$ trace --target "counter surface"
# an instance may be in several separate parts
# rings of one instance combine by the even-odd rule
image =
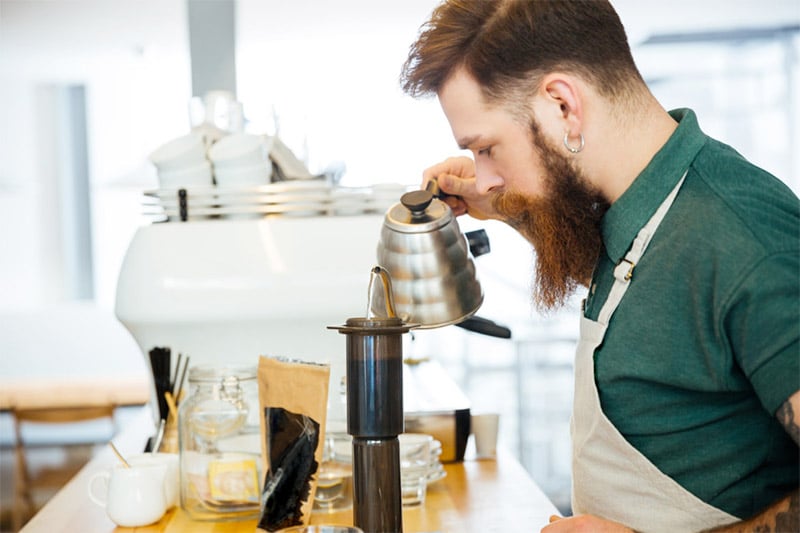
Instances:
[[[446,478],[429,485],[425,506],[403,508],[404,533],[452,532],[537,531],[548,523],[549,516],[559,512],[515,459],[501,450],[496,460],[479,460],[471,458],[469,452],[466,461],[445,465]],[[21,530],[25,533],[135,533],[226,533],[255,532],[257,521],[227,522],[194,522],[179,508],[169,512],[157,523],[146,527],[132,528],[116,527],[106,515],[105,510],[91,502],[87,494],[88,480],[97,472],[114,465],[117,460],[109,447],[103,450],[89,463]],[[144,410],[114,441],[123,454],[133,454],[141,451],[148,436],[153,433],[152,420],[148,409]],[[313,513],[311,524],[352,524],[352,510],[335,513]]]

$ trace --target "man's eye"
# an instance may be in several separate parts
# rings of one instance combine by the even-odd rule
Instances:
[[[478,150],[478,154],[480,155],[487,156],[487,157],[491,156],[492,147],[490,145],[489,147],[483,148]]]

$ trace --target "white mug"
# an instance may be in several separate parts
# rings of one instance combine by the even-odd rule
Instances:
[[[251,166],[222,168],[223,167],[215,167],[214,174],[217,185],[221,187],[236,187],[259,186],[269,184],[272,173],[271,165],[262,163]]]
[[[208,156],[216,169],[249,167],[259,165],[265,166],[268,161],[271,142],[265,136],[246,133],[235,133],[223,137],[214,143],[208,150]]]
[[[176,190],[182,188],[196,188],[213,187],[213,182],[212,178],[213,174],[211,164],[205,161],[195,165],[172,171],[164,170],[159,170],[158,173],[159,184],[161,189]]]
[[[164,463],[156,465],[117,466],[108,471],[99,472],[89,480],[88,493],[91,500],[98,505],[105,508],[110,519],[119,526],[136,527],[148,525],[156,522],[165,514],[167,507],[164,480],[167,467]],[[98,494],[95,489],[98,482],[103,482],[105,489]]]
[[[179,459],[178,455],[174,453],[151,452],[132,455],[127,457],[128,463],[133,466],[166,465],[166,470],[164,473],[164,485],[167,509],[170,509],[178,504],[180,490]]]
[[[207,157],[205,144],[202,134],[193,132],[171,140],[158,148],[150,154],[149,159],[157,168],[161,172],[172,172],[181,170],[199,165],[207,161]]]

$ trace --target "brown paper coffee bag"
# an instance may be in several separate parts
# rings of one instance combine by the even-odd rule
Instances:
[[[262,458],[266,473],[263,486],[262,501],[262,515],[258,525],[259,529],[271,531],[294,525],[305,525],[309,523],[317,481],[318,468],[323,454],[330,370],[327,365],[263,356],[259,358],[258,377],[262,440]]]

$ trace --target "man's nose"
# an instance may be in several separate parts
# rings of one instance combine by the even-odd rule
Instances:
[[[502,179],[491,165],[483,164],[478,164],[476,167],[476,189],[479,194],[486,194],[503,186],[504,180]]]

